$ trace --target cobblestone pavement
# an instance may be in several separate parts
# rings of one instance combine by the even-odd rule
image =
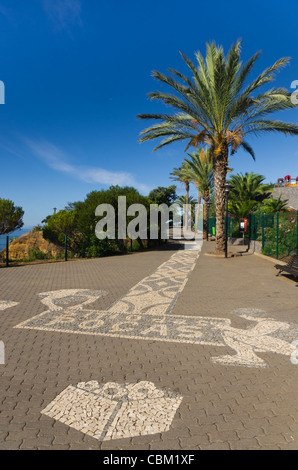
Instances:
[[[107,450],[286,449],[298,449],[298,366],[293,341],[298,340],[298,300],[296,282],[283,276],[277,278],[273,263],[258,256],[246,253],[227,259],[208,256],[215,246],[211,242],[203,244],[202,253],[175,249],[170,243],[166,249],[108,258],[34,265],[0,270],[0,339],[4,344],[5,364],[0,365],[0,449],[100,449]]]

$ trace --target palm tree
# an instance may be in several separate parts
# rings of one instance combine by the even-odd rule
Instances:
[[[250,213],[258,209],[258,202],[254,200],[245,200],[243,201],[235,201],[229,202],[228,207],[229,213],[236,217],[236,219],[244,218],[248,218]]]
[[[183,210],[185,206],[190,205],[190,222],[191,228],[192,230],[195,214],[195,207],[197,203],[197,201],[194,197],[190,195],[187,200],[186,196],[179,196],[177,200],[175,201]]]
[[[272,196],[264,201],[263,200],[263,205],[259,207],[259,211],[260,210],[268,214],[285,210],[288,206],[288,200],[282,200],[280,195],[278,199],[273,198],[273,196]]]
[[[149,94],[151,99],[160,101],[174,109],[175,114],[140,114],[138,118],[162,121],[142,131],[140,142],[159,138],[163,139],[153,151],[176,141],[187,141],[186,151],[191,145],[195,147],[199,144],[204,143],[210,146],[214,177],[216,216],[216,251],[224,251],[225,245],[224,217],[225,197],[224,185],[228,168],[229,153],[234,154],[240,146],[255,158],[253,150],[245,138],[250,134],[257,135],[267,132],[280,132],[291,135],[298,135],[298,125],[269,118],[272,113],[296,107],[291,101],[289,92],[281,88],[274,88],[260,93],[259,88],[273,81],[275,73],[289,62],[289,58],[282,58],[266,69],[250,83],[246,85],[246,80],[260,54],[255,54],[244,64],[240,61],[241,42],[232,45],[226,57],[222,47],[218,47],[213,43],[207,45],[205,61],[200,52],[196,52],[196,64],[182,54],[184,60],[192,75],[191,78],[175,70],[170,69],[171,77],[154,70],[153,74],[154,78],[170,87],[174,93],[156,91]]]
[[[175,181],[179,181],[183,183],[185,185],[186,193],[186,214],[188,214],[189,194],[190,184],[190,180],[187,175],[188,164],[185,162],[183,162],[181,167],[179,168],[174,168],[174,169],[171,174],[171,179]],[[186,216],[185,219],[185,225],[186,231],[188,228],[188,216]]]
[[[244,175],[242,173],[230,176],[229,182],[232,188],[229,197],[230,202],[241,202],[252,201],[261,202],[269,197],[271,193],[272,185],[264,184],[265,177],[261,175],[251,172]]]
[[[248,218],[251,212],[259,209],[260,204],[265,202],[269,197],[273,186],[268,184],[264,184],[265,177],[261,175],[252,172],[250,173],[232,175],[229,180],[232,188],[229,197],[229,212],[233,214],[237,218]]]
[[[190,159],[185,159],[190,168],[185,170],[187,174],[196,185],[199,191],[199,195],[201,194],[204,201],[203,230],[203,238],[207,239],[208,221],[208,209],[210,200],[210,196],[213,188],[213,176],[212,161],[210,157],[210,151],[208,148],[204,149],[199,148],[193,153],[188,153]]]

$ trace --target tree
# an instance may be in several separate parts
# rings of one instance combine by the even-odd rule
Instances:
[[[268,214],[278,212],[284,211],[288,206],[288,200],[282,200],[280,195],[278,199],[274,199],[272,195],[269,199],[264,200],[262,205],[259,206],[258,210]]]
[[[258,209],[258,202],[254,200],[245,200],[243,201],[236,201],[230,202],[228,203],[228,207],[229,213],[233,214],[236,218],[240,219],[241,218],[248,218],[250,213]]]
[[[70,203],[62,210],[45,218],[43,222],[43,237],[57,244],[64,245],[65,241],[65,235],[67,235],[69,249],[81,257],[90,256],[94,257],[99,256],[106,255],[121,251],[126,251],[125,240],[127,238],[128,224],[137,217],[126,214],[128,207],[134,204],[139,204],[145,207],[148,215],[151,201],[147,197],[143,196],[133,187],[127,187],[111,186],[107,190],[93,191],[87,194],[85,200]],[[96,234],[96,227],[100,220],[105,219],[106,212],[101,216],[95,214],[96,208],[102,204],[106,204],[111,206],[113,211],[115,226],[115,238],[111,238],[99,239]],[[124,232],[123,237],[118,236],[118,229],[119,213],[118,198],[125,195],[126,201],[125,211]],[[138,244],[143,247],[142,239],[138,238]],[[107,223],[105,222],[103,231],[105,232]],[[138,232],[138,226],[135,231]]]
[[[216,214],[216,251],[223,252],[225,247],[224,215],[225,203],[225,193],[224,186],[228,169],[229,154],[234,154],[240,146],[255,158],[253,150],[245,138],[251,134],[258,135],[267,132],[279,132],[290,135],[298,135],[298,125],[269,118],[272,113],[296,107],[291,101],[289,92],[281,88],[274,88],[260,93],[259,88],[273,81],[275,73],[290,62],[288,58],[282,58],[266,69],[250,83],[245,83],[260,53],[256,53],[244,64],[240,60],[241,42],[232,45],[226,57],[222,47],[217,47],[215,43],[207,44],[205,61],[200,52],[196,52],[196,63],[194,63],[182,53],[183,58],[192,75],[192,79],[175,70],[168,70],[172,75],[168,76],[157,71],[153,71],[153,77],[172,89],[174,93],[156,91],[149,94],[151,99],[160,101],[174,109],[176,114],[140,114],[138,118],[162,121],[142,131],[140,142],[161,138],[163,139],[153,151],[177,141],[187,141],[186,151],[191,145],[195,147],[202,143],[209,145],[213,164]]]
[[[199,148],[193,153],[188,153],[190,159],[185,159],[188,165],[188,169],[186,171],[189,177],[196,185],[199,191],[199,195],[201,194],[204,201],[203,229],[203,238],[207,240],[208,221],[209,213],[208,209],[210,201],[210,197],[213,187],[213,176],[212,161],[210,157],[210,152],[208,148],[204,149]]]
[[[272,185],[264,184],[265,177],[261,175],[252,172],[250,173],[232,175],[229,180],[231,187],[229,195],[229,202],[228,206],[229,212],[238,218],[248,218],[251,212],[258,210],[259,205],[269,197],[271,193]]]
[[[148,196],[149,199],[156,204],[160,205],[161,204],[165,204],[169,206],[175,202],[177,198],[176,189],[176,185],[172,185],[168,187],[162,187],[160,186],[150,191],[149,195]]]
[[[43,232],[43,237],[51,242],[59,245],[64,247],[65,241],[65,236],[67,236],[68,244],[69,248],[73,251],[76,251],[80,243],[80,234],[78,233],[77,226],[76,214],[74,210],[69,210],[65,209],[59,211],[56,213],[49,216],[44,219],[44,224],[42,228]]]
[[[168,187],[162,187],[160,186],[154,189],[149,193],[148,198],[155,204],[160,205],[164,204],[169,207],[177,200],[176,187],[175,185],[172,185]],[[163,208],[161,208],[161,212],[158,215],[158,237],[160,243],[162,236],[161,225],[162,213],[164,214]],[[169,215],[169,226],[173,225],[173,219],[175,208],[173,213],[173,210]]]
[[[180,168],[175,168],[172,172],[170,177],[175,181],[179,181],[185,185],[186,195],[186,203],[185,201],[186,208],[186,212],[188,215],[189,195],[190,183],[191,181],[186,171],[190,168],[188,164],[185,160]],[[185,225],[186,231],[188,228],[188,217],[185,217]]]
[[[106,253],[110,251],[124,251],[124,240],[126,236],[118,238],[118,215],[119,217],[118,199],[121,195],[126,197],[126,209],[133,204],[140,204],[144,206],[148,214],[150,206],[150,201],[148,197],[142,196],[134,187],[121,187],[117,185],[109,187],[107,190],[95,191],[91,191],[86,197],[84,201],[77,202],[72,205],[75,209],[78,231],[82,236],[81,252],[84,255],[86,251],[97,254]],[[102,204],[109,204],[114,208],[115,218],[115,240],[100,240],[96,237],[95,230],[97,223],[105,216],[95,216],[95,209]],[[125,230],[128,224],[134,217],[127,216]],[[142,246],[142,241],[139,237],[137,242]]]
[[[261,175],[251,172],[244,175],[242,173],[230,176],[229,182],[231,186],[231,190],[229,196],[230,202],[245,202],[250,200],[252,201],[261,202],[269,197],[271,194],[272,185],[264,184],[265,177]]]
[[[194,197],[190,195],[188,198],[185,196],[179,196],[176,202],[183,210],[185,206],[189,206],[190,204],[190,220],[191,230],[192,228],[194,223],[195,215],[195,208],[198,202]]]
[[[24,224],[22,219],[24,215],[24,211],[23,211],[22,207],[14,205],[13,201],[6,199],[0,198],[0,235],[7,234],[21,228]]]

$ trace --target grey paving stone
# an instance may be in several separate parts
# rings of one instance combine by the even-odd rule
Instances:
[[[44,312],[46,308],[39,297],[39,293],[67,289],[106,290],[107,295],[96,300],[89,308],[105,311],[142,280],[153,273],[174,254],[174,250],[169,249],[123,256],[63,263],[43,264],[18,268],[0,269],[0,298],[20,302],[15,307],[1,311],[0,336],[6,347],[6,365],[0,365],[0,406],[1,420],[0,449],[126,449],[130,450],[171,449],[298,449],[298,406],[297,401],[298,367],[292,364],[288,356],[270,352],[255,352],[264,362],[267,367],[259,368],[214,363],[212,358],[236,354],[230,346],[224,345],[176,343],[132,338],[97,336],[64,332],[13,328],[18,324]],[[250,331],[254,324],[251,320],[232,314],[236,310],[245,308],[263,310],[271,320],[297,325],[298,300],[295,282],[275,277],[274,264],[255,255],[246,254],[225,260],[204,255],[215,248],[212,243],[205,244],[197,262],[169,315],[185,318],[228,319],[229,325],[236,329]],[[169,432],[101,442],[42,414],[42,410],[68,386],[93,380],[103,384],[110,381],[120,383],[142,381],[151,381],[159,388],[167,388],[183,397]]]

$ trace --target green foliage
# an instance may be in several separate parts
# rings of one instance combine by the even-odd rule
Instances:
[[[67,235],[68,248],[70,252],[83,257],[91,257],[106,256],[115,253],[126,252],[127,250],[123,239],[118,239],[114,240],[110,239],[99,240],[95,234],[96,225],[103,216],[95,216],[95,212],[97,207],[102,204],[109,204],[114,208],[115,214],[115,235],[118,236],[118,199],[121,195],[126,197],[126,209],[133,204],[140,204],[144,206],[149,214],[150,205],[151,201],[147,197],[143,196],[133,187],[127,187],[111,186],[108,190],[92,191],[86,196],[85,201],[80,201],[69,203],[65,209],[58,212],[45,218],[43,229],[43,237],[58,245],[64,246],[65,242],[65,235]],[[135,218],[127,215],[127,225]],[[137,246],[141,246],[140,240]]]
[[[198,202],[193,196],[189,196],[188,201],[188,202],[190,209],[191,223],[191,225],[192,227],[195,219],[196,204],[197,206]],[[181,208],[182,209],[184,209],[187,204],[186,197],[187,196],[179,196],[176,202]]]
[[[134,251],[138,251],[140,249],[140,245],[138,241],[137,240],[133,240],[132,246],[132,250]]]
[[[148,197],[152,203],[159,205],[164,204],[169,207],[176,202],[178,197],[176,193],[176,185],[172,185],[168,187],[158,187],[154,189],[149,193]],[[176,208],[174,206],[174,211],[171,211],[169,215],[169,225],[172,226],[173,220],[174,212],[176,212]],[[159,232],[158,238],[161,239],[161,234],[160,227],[161,215],[159,215],[159,229],[158,234]],[[163,212],[163,209],[160,211]]]
[[[0,198],[0,235],[7,234],[16,230],[20,228],[24,225],[22,219],[24,214],[23,207],[15,206],[12,200],[4,199]]]
[[[35,247],[28,250],[28,256],[26,260],[26,261],[30,261],[41,260],[49,259],[51,257],[46,253],[42,252],[39,248]]]
[[[214,218],[216,217],[215,202],[215,196],[213,191],[210,197],[210,201],[209,216],[210,218]]]
[[[274,199],[272,195],[269,199],[268,199],[262,202],[264,203],[258,207],[258,210],[267,214],[278,212],[280,212],[287,209],[288,201],[289,200],[282,200],[280,195],[278,199]]]
[[[42,231],[42,226],[40,225],[36,225],[38,226],[33,227],[32,232],[37,232]]]
[[[250,173],[232,175],[229,180],[231,186],[231,190],[229,194],[229,205],[228,203],[229,213],[238,218],[248,218],[252,212],[262,212],[269,214],[282,211],[287,207],[287,200],[281,200],[281,196],[276,200],[271,195],[272,185],[264,184],[265,177],[261,175],[252,172]]]
[[[151,100],[158,100],[174,110],[174,114],[139,114],[139,119],[152,119],[159,122],[141,132],[140,142],[161,138],[162,140],[155,150],[173,142],[186,141],[192,146],[205,142],[213,148],[213,157],[218,158],[227,144],[233,154],[240,145],[254,157],[253,151],[249,145],[244,139],[245,134],[258,134],[268,131],[275,131],[294,135],[298,135],[298,126],[267,118],[271,113],[296,107],[290,100],[290,93],[285,89],[277,88],[262,92],[258,89],[274,80],[274,74],[290,62],[288,58],[279,59],[250,83],[246,81],[260,53],[256,53],[245,64],[241,60],[241,42],[232,45],[226,56],[222,47],[212,43],[206,45],[206,59],[199,51],[195,55],[196,62],[192,62],[189,58],[181,54],[189,72],[190,77],[175,70],[170,70],[171,76],[156,71],[152,74],[155,79],[169,87],[171,92],[157,91],[149,93]]]
[[[46,218],[45,221],[46,222],[42,228],[43,232],[43,237],[48,240],[57,245],[62,247],[65,243],[65,234],[68,238],[68,246],[71,250],[76,248],[78,242],[79,236],[77,232],[77,227],[76,214],[74,210],[69,210],[64,209]]]
[[[234,215],[237,219],[242,218],[248,218],[250,213],[255,210],[258,206],[258,202],[253,200],[249,200],[245,201],[233,201],[228,203],[228,207],[229,213]]]
[[[276,112],[298,107],[291,102],[289,90],[280,88],[260,89],[274,80],[274,74],[290,62],[288,58],[281,58],[261,73],[249,83],[248,78],[260,54],[256,53],[246,62],[241,61],[241,41],[236,41],[225,55],[223,46],[218,46],[213,42],[206,45],[206,58],[200,52],[196,52],[194,62],[181,53],[189,75],[170,69],[168,74],[155,71],[152,74],[154,78],[167,87],[169,91],[155,91],[148,94],[151,99],[167,106],[166,113],[140,114],[139,118],[153,121],[153,125],[143,130],[140,135],[140,143],[152,140],[158,141],[154,151],[175,142],[186,142],[186,149],[206,144],[210,147],[215,184],[215,205],[217,221],[216,251],[222,251],[224,247],[225,233],[222,225],[225,195],[223,186],[228,170],[229,155],[233,155],[241,147],[255,159],[254,151],[246,139],[250,135],[260,135],[266,132],[280,132],[287,135],[298,135],[298,124],[288,123],[271,118]]]
[[[278,228],[277,225],[277,213],[267,214],[263,215],[260,213],[253,214],[253,223],[255,230],[254,238],[258,241],[262,243],[264,247],[262,251],[263,254],[271,256],[275,258],[278,250],[278,258],[286,258],[293,254],[297,254],[297,232],[298,228],[297,226],[298,222],[296,213],[294,212],[280,212],[278,215]],[[262,230],[262,224],[264,227]]]
[[[73,211],[60,210],[60,211],[56,213],[49,217],[46,224],[48,228],[60,234],[65,234],[70,236],[74,233],[76,226],[76,219],[75,212]]]
[[[141,195],[134,187],[127,187],[111,186],[108,190],[94,191],[88,194],[83,202],[74,203],[75,211],[77,219],[77,228],[82,237],[80,247],[80,252],[82,256],[89,253],[91,248],[93,253],[97,253],[100,256],[106,253],[110,254],[116,251],[121,252],[126,250],[123,239],[109,240],[108,247],[104,244],[102,240],[97,239],[95,235],[95,228],[97,223],[103,217],[95,216],[95,211],[98,205],[103,204],[109,204],[114,208],[115,214],[115,236],[118,237],[118,199],[121,195],[126,197],[126,209],[133,204],[142,204],[149,213],[150,201],[147,197]],[[127,215],[127,225],[135,218]]]
[[[266,204],[266,202],[271,193],[272,186],[264,183],[265,177],[263,176],[252,172],[250,173],[232,175],[229,180],[231,187],[229,195],[229,202],[228,206],[230,215],[231,213],[237,218],[248,218],[250,213],[260,210],[261,204]]]
[[[214,181],[212,165],[212,162],[209,149],[208,148],[204,149],[198,148],[195,152],[191,153],[187,153],[190,158],[185,159],[187,166],[184,170],[184,172],[197,187],[201,193],[202,197],[208,201],[211,193],[213,189]]]
[[[184,160],[180,168],[174,168],[172,172],[170,177],[172,180],[181,182],[185,187],[186,192],[188,198],[190,183],[192,181],[190,176],[186,173],[189,168],[189,164],[185,161]]]
[[[177,197],[176,190],[176,185],[172,185],[168,187],[158,187],[154,189],[149,193],[148,198],[154,203],[159,205],[161,204],[165,204],[169,206],[175,202],[178,196]]]
[[[252,172],[250,173],[232,175],[229,179],[229,182],[231,186],[231,190],[229,194],[229,200],[234,203],[235,202],[239,202],[241,203],[249,201],[255,201],[259,203],[265,200],[270,196],[272,187],[268,184],[264,184],[265,177],[261,175]]]
[[[180,195],[176,201],[176,203],[182,208],[184,204],[185,205],[187,204],[186,200],[186,196]],[[192,196],[189,196],[188,203],[192,205],[195,206],[197,204],[197,200]]]
[[[117,242],[114,240],[110,240],[106,239],[102,240],[98,240],[96,236],[94,235],[90,237],[90,245],[86,247],[84,255],[88,258],[108,256],[120,251]]]

